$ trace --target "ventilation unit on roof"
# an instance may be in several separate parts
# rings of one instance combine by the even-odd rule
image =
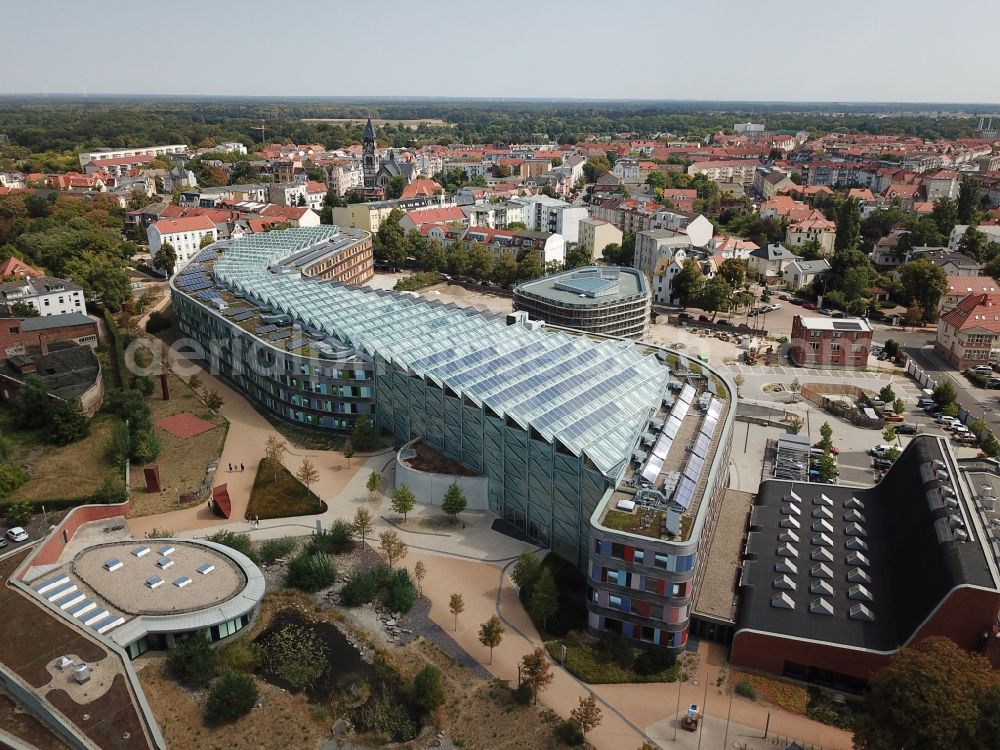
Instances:
[[[834,589],[826,580],[815,580],[810,585],[810,592],[814,594],[818,594],[826,596],[834,596]]]
[[[949,526],[953,529],[964,528],[964,523],[961,517],[957,514],[949,515]]]
[[[782,592],[772,597],[771,602],[771,607],[786,609],[795,609],[795,601],[786,593]]]
[[[950,497],[945,500],[945,505],[948,509],[953,511],[958,509],[959,505],[958,501],[954,497]]]
[[[865,571],[860,568],[853,568],[848,571],[846,578],[849,582],[858,583],[871,583],[871,576]]]
[[[811,567],[810,573],[812,577],[819,578],[828,579],[828,580],[833,578],[833,574],[830,568],[823,563],[819,563]]]
[[[827,520],[823,519],[818,519],[811,524],[811,529],[816,532],[821,532],[832,533],[833,529],[832,525]]]
[[[798,543],[800,540],[799,536],[793,531],[789,530],[783,530],[778,536],[779,541],[785,542]]]
[[[781,510],[782,515],[796,516],[801,515],[801,511],[798,505],[789,503],[782,505]]]
[[[957,496],[951,486],[945,486],[940,488],[940,492],[942,496],[946,498],[951,497],[953,498]]]
[[[798,555],[797,549],[790,544],[786,543],[777,548],[777,555],[784,557],[797,557]]]
[[[863,537],[867,536],[865,529],[861,525],[857,523],[849,523],[845,528],[845,533],[849,535],[859,537]]]
[[[856,497],[852,497],[848,500],[844,502],[844,507],[849,509],[864,510],[864,504],[861,500]]]
[[[801,502],[801,498],[793,491],[789,491],[788,495],[786,499],[787,499],[793,502]]]
[[[850,619],[874,622],[875,618],[874,614],[868,607],[863,604],[855,604],[850,608],[849,613]]]
[[[865,523],[865,517],[858,511],[853,509],[844,515],[843,520],[846,522],[852,522]]]
[[[949,476],[947,471],[941,470],[937,470],[935,473],[936,478],[940,481],[945,482],[949,481]]]
[[[817,505],[832,506],[833,504],[832,500],[824,494],[821,494],[815,498],[814,497],[813,503]]]
[[[932,466],[936,469],[946,469],[946,464],[942,460],[938,459],[933,459]]]
[[[789,516],[784,518],[779,522],[779,526],[783,528],[798,529],[800,528],[800,522],[795,517]]]
[[[964,542],[968,540],[968,535],[964,528],[958,528],[953,531],[953,537],[955,541]]]
[[[868,551],[868,544],[863,540],[856,536],[852,536],[847,538],[845,543],[845,547],[850,550],[859,550]]]
[[[781,575],[774,579],[773,584],[775,588],[794,591],[796,588],[795,582],[787,575]]]
[[[812,513],[812,518],[821,518],[829,520],[832,520],[833,515],[829,508],[820,506],[814,509]]]
[[[812,536],[811,543],[817,546],[828,547],[834,545],[832,540],[827,534],[819,533]]]
[[[857,584],[849,588],[848,597],[849,599],[861,601],[872,602],[873,600],[873,596],[870,590],[861,584]]]
[[[847,565],[856,566],[870,567],[870,561],[862,552],[856,551],[852,551],[845,557]]]
[[[826,562],[833,562],[833,556],[830,550],[825,547],[817,547],[811,552],[810,558],[815,561]]]
[[[775,571],[781,573],[786,573],[797,574],[797,566],[790,560],[786,558],[781,558],[775,566]]]
[[[818,597],[810,602],[809,609],[810,613],[832,616],[834,613],[833,608],[829,601],[822,597]]]

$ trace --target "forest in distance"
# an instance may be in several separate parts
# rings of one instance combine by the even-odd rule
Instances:
[[[249,146],[261,143],[260,125],[264,122],[266,142],[317,143],[331,149],[360,142],[362,126],[355,122],[322,122],[328,119],[436,120],[413,126],[387,124],[379,129],[380,143],[395,147],[420,146],[432,143],[508,143],[545,141],[572,142],[594,135],[629,133],[645,138],[667,133],[680,139],[703,140],[713,133],[731,131],[735,122],[763,121],[769,129],[779,131],[807,131],[811,136],[835,131],[920,137],[926,139],[973,137],[981,116],[990,114],[986,104],[957,112],[958,105],[920,104],[921,112],[895,112],[892,105],[811,105],[782,103],[638,102],[419,100],[395,101],[360,100],[344,101],[257,99],[85,98],[55,97],[0,97],[0,159],[24,160],[33,155],[66,155],[90,148],[134,146],[161,143],[243,142]],[[40,158],[28,159],[30,165],[43,171],[56,166]],[[851,111],[852,107],[865,108],[865,113]]]

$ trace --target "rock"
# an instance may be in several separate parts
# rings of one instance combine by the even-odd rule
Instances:
[[[386,628],[387,627],[392,627],[396,625],[396,623],[394,619],[390,619],[385,621]]]
[[[350,727],[345,719],[339,719],[332,725],[331,732],[334,737],[340,737],[345,735],[350,731]]]

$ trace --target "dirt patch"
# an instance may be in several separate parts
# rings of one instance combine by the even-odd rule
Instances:
[[[4,693],[0,693],[0,726],[7,732],[39,750],[69,750],[69,746],[58,737],[33,716],[20,708],[11,697]]]
[[[326,509],[326,505],[316,494],[309,491],[287,468],[279,464],[276,470],[268,459],[264,458],[259,463],[247,509],[248,514],[264,519],[279,518],[323,513]]]
[[[404,459],[405,463],[413,469],[424,472],[472,477],[478,474],[462,464],[450,458],[423,442],[419,442],[409,447],[415,452]]]
[[[177,438],[187,439],[213,428],[215,425],[210,422],[199,418],[189,413],[183,413],[162,419],[156,422],[156,427],[166,431]]]
[[[131,697],[122,675],[116,675],[111,686],[105,694],[91,702],[82,705],[75,702],[65,691],[60,689],[49,691],[46,695],[47,700],[78,726],[99,747],[114,750],[125,750],[148,747],[141,721],[133,706]]]

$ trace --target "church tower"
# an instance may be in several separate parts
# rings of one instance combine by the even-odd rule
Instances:
[[[374,188],[376,176],[379,170],[379,161],[374,128],[370,116],[364,129],[364,135],[362,161],[364,186],[367,188]]]

